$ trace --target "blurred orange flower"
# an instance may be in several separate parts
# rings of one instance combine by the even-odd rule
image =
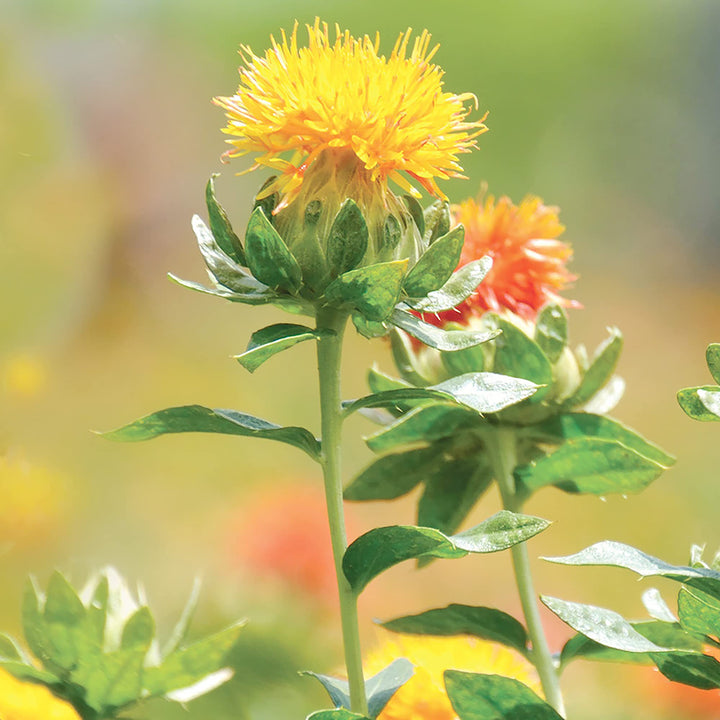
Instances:
[[[244,501],[242,509],[233,519],[229,539],[230,552],[234,562],[250,571],[259,579],[278,580],[316,600],[331,604],[337,600],[337,588],[324,495],[320,488],[297,485],[289,485],[281,488],[264,489]]]
[[[372,675],[382,670],[394,660],[405,656],[416,668],[411,679],[399,689],[379,715],[377,720],[458,720],[447,696],[442,675],[447,668],[470,672],[501,675],[519,680],[541,696],[539,681],[533,667],[519,654],[501,645],[466,636],[438,637],[401,635],[388,638],[382,646],[369,655],[366,664],[367,675]]]
[[[531,319],[546,302],[556,302],[568,307],[579,307],[578,302],[561,297],[558,293],[568,287],[577,277],[565,268],[572,255],[571,245],[557,239],[565,229],[558,219],[558,208],[544,205],[539,197],[528,196],[517,206],[506,195],[497,200],[492,195],[478,200],[469,199],[451,208],[453,223],[465,226],[465,240],[459,267],[488,254],[493,260],[492,268],[475,293],[455,309],[435,315],[423,315],[425,320],[439,326],[449,321],[464,323],[472,317],[482,315],[485,311],[507,309],[527,319]]]
[[[45,686],[19,680],[0,668],[0,719],[5,720],[80,720],[80,717],[71,705],[66,702],[55,697]]]

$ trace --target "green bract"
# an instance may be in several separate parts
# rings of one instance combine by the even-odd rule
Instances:
[[[180,620],[162,650],[156,636],[155,623],[149,608],[137,600],[124,581],[115,570],[109,568],[98,574],[78,593],[60,573],[54,573],[44,594],[29,580],[23,602],[22,616],[25,639],[37,662],[9,637],[0,634],[0,666],[15,676],[45,685],[57,696],[70,702],[84,720],[106,720],[149,698],[161,697],[183,703],[208,692],[229,679],[233,672],[227,667],[226,658],[237,641],[243,623],[236,624],[218,633],[190,643],[186,643],[186,635],[198,596],[197,583]]]

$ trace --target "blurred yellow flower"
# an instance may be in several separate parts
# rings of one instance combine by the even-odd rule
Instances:
[[[45,386],[47,379],[47,370],[45,365],[39,357],[29,353],[20,353],[7,358],[4,362],[2,368],[2,384],[5,391],[10,395],[27,398],[35,396],[41,392]]]
[[[57,698],[44,686],[19,680],[0,668],[0,720],[80,720],[80,716],[70,704]]]
[[[434,178],[460,177],[458,155],[476,146],[474,138],[486,130],[481,120],[468,123],[466,101],[477,101],[471,93],[457,95],[443,91],[442,70],[430,62],[438,47],[430,48],[430,36],[425,30],[410,46],[411,30],[400,35],[389,58],[379,54],[379,36],[355,39],[336,25],[334,43],[330,38],[327,24],[316,20],[313,26],[308,26],[308,47],[297,47],[297,22],[289,39],[283,30],[281,43],[272,38],[272,47],[261,57],[254,54],[248,46],[241,46],[240,86],[233,97],[217,97],[214,101],[226,111],[228,122],[224,132],[231,136],[227,158],[256,153],[255,169],[261,165],[280,171],[280,177],[262,192],[265,196],[277,191],[283,196],[276,212],[288,205],[298,194],[306,174],[322,155],[340,163],[352,162],[366,171],[368,182],[384,184],[388,177],[413,195],[419,193],[400,172],[406,172],[430,193],[444,198]],[[279,157],[285,153],[291,154],[290,159]]]
[[[542,694],[535,670],[521,655],[501,645],[465,636],[437,637],[402,635],[389,639],[367,658],[366,667],[368,676],[377,673],[397,658],[405,657],[416,667],[413,677],[397,691],[380,714],[377,720],[457,720],[457,716],[452,707],[445,691],[443,675],[446,668],[470,672],[501,675],[521,681],[538,694]]]

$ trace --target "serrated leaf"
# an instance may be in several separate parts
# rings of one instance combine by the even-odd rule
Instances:
[[[481,420],[476,412],[464,407],[448,404],[422,406],[404,415],[392,424],[380,430],[366,438],[367,445],[375,452],[385,452],[402,445],[417,443],[427,443],[442,438],[448,437],[461,430],[477,427]]]
[[[570,398],[565,401],[566,406],[571,407],[583,405],[610,380],[615,371],[623,345],[622,333],[616,328],[610,328],[610,336],[598,348],[592,362],[583,376],[579,386]]]
[[[604,416],[587,412],[575,412],[556,416],[536,426],[533,431],[538,430],[542,436],[546,434],[559,440],[574,440],[586,437],[617,441],[634,451],[667,468],[675,464],[675,458],[631,429],[617,421]]]
[[[421,237],[425,235],[425,221],[423,209],[416,198],[411,195],[405,194],[402,198],[418,230]]]
[[[334,278],[357,267],[362,260],[367,249],[369,234],[367,226],[361,210],[352,199],[346,198],[333,221],[327,240],[327,258],[330,274]]]
[[[477,260],[468,263],[452,274],[445,284],[437,290],[431,292],[422,298],[413,298],[405,300],[405,303],[415,310],[422,313],[437,313],[452,309],[468,298],[476,291],[478,286],[484,279],[492,266],[492,260],[490,256],[485,256]]]
[[[498,675],[482,675],[446,669],[444,676],[448,696],[459,720],[563,720],[561,716],[549,705],[542,700],[528,687],[516,680]]]
[[[701,386],[681,389],[677,394],[677,398],[680,405],[684,412],[692,419],[704,422],[715,422],[720,421],[720,387],[714,386]]]
[[[403,288],[408,296],[420,298],[431,292],[439,290],[449,280],[458,264],[464,243],[464,229],[463,225],[458,225],[442,237],[438,238],[421,256],[417,262],[409,272],[403,284]]]
[[[420,448],[400,453],[390,454],[378,459],[365,469],[345,488],[344,495],[345,500],[352,501],[387,500],[394,499],[410,492],[423,478],[423,472],[437,455],[437,448]]]
[[[165,657],[159,666],[145,669],[145,686],[150,696],[160,696],[184,688],[192,686],[207,676],[218,671],[227,665],[226,658],[238,639],[244,623],[237,623],[217,633],[202,639],[188,646],[177,649]]]
[[[600,644],[618,650],[636,653],[665,652],[676,649],[661,647],[650,641],[634,629],[630,623],[617,613],[611,610],[590,605],[566,601],[547,596],[541,596],[541,601],[556,615],[573,629]]]
[[[678,597],[678,610],[680,623],[687,631],[720,638],[720,599],[693,588],[681,587]]]
[[[453,351],[471,347],[490,340],[498,336],[499,331],[446,331],[432,325],[401,309],[395,309],[389,319],[390,323],[402,329],[425,344],[433,348],[444,351]]]
[[[385,570],[405,560],[428,556],[449,559],[463,557],[469,553],[488,553],[503,550],[526,540],[544,530],[550,523],[539,518],[502,511],[468,531],[448,537],[436,529],[412,526],[392,526],[374,529],[359,537],[348,547],[343,558],[343,571],[354,592],[358,595],[371,580]]]
[[[431,386],[431,389],[450,394],[459,402],[474,409],[479,413],[493,413],[516,404],[534,395],[539,391],[539,387],[532,382],[521,378],[505,376],[492,372],[474,372],[461,375]]]
[[[217,200],[215,194],[214,180],[217,174],[212,174],[206,186],[206,199],[210,228],[217,243],[224,253],[241,265],[245,265],[245,256],[241,241],[236,235],[224,210]]]
[[[301,671],[299,674],[312,677],[319,681],[328,694],[332,703],[338,708],[350,709],[350,697],[349,684],[347,680],[309,671]]]
[[[550,485],[570,493],[593,494],[601,496],[613,493],[635,493],[641,491],[662,474],[664,467],[616,441],[587,437],[582,437],[568,442],[550,454],[527,465],[516,468],[515,476],[531,492]]]
[[[562,306],[555,304],[544,305],[536,317],[535,341],[551,363],[556,363],[568,343],[568,321],[567,314]]]
[[[710,343],[706,350],[706,360],[708,368],[712,376],[716,383],[720,384],[720,343]]]
[[[315,460],[320,460],[320,443],[307,429],[294,426],[282,427],[259,418],[232,410],[222,409],[210,409],[196,404],[165,409],[151,414],[115,430],[100,434],[107,439],[124,442],[133,442],[151,439],[162,435],[189,432],[204,432],[243,436],[274,440],[294,446],[302,450]]]
[[[350,307],[372,321],[384,321],[389,317],[399,299],[408,262],[406,259],[370,265],[346,272],[329,284],[325,291],[326,301],[332,304]]]
[[[318,330],[302,325],[286,323],[280,323],[265,327],[252,334],[245,352],[234,357],[241,365],[251,372],[255,370],[268,359],[274,355],[307,340],[316,340],[333,332],[328,330]]]
[[[302,273],[299,264],[283,240],[267,218],[262,208],[258,207],[252,213],[247,226],[245,241],[245,252],[248,265],[253,275],[264,284],[273,288],[278,287],[293,294],[301,287]]]
[[[365,681],[365,690],[368,706],[368,714],[370,718],[376,718],[382,711],[393,696],[414,674],[414,668],[411,662],[405,658],[398,658],[378,673]]]
[[[439,636],[470,635],[493,642],[498,642],[527,655],[527,634],[523,625],[510,615],[494,608],[480,607],[457,604],[451,604],[444,608],[432,609],[419,614],[401,617],[382,623],[383,627],[394,632],[409,634]]]

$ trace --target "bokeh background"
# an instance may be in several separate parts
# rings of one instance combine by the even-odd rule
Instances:
[[[242,228],[263,175],[234,176],[243,165],[221,166],[223,116],[209,99],[234,92],[240,42],[260,53],[277,30],[320,17],[359,34],[380,30],[386,52],[405,27],[432,31],[450,91],[476,93],[490,129],[464,163],[470,180],[445,183],[452,200],[476,194],[482,185],[518,200],[529,191],[560,207],[580,279],[571,294],[586,306],[571,316],[573,340],[595,347],[611,324],[621,326],[627,341],[620,368],[629,389],[614,415],[678,455],[678,463],[641,496],[600,500],[545,490],[528,509],[557,522],[532,545],[536,555],[569,554],[604,537],[624,541],[674,562],[685,562],[691,543],[706,544],[711,556],[720,543],[718,531],[718,428],[690,422],[675,404],[676,389],[710,381],[704,363],[704,346],[720,339],[720,147],[717,119],[720,109],[720,6],[711,0],[654,0],[457,2],[334,2],[181,0],[0,0],[0,628],[17,633],[22,582],[31,571],[44,583],[53,567],[62,568],[78,583],[99,565],[111,564],[144,585],[165,631],[179,612],[196,573],[205,580],[196,629],[213,630],[243,615],[253,620],[235,656],[236,678],[227,687],[183,710],[158,702],[146,707],[146,718],[299,718],[325,703],[322,692],[296,670],[335,671],[341,660],[315,465],[291,448],[246,439],[182,436],[129,447],[106,442],[89,431],[112,428],[162,406],[190,403],[241,409],[286,424],[318,425],[313,348],[304,344],[250,375],[229,358],[243,349],[252,330],[284,319],[279,311],[241,307],[189,292],[167,281],[166,271],[200,281],[204,274],[188,220],[203,209],[203,188],[210,173],[221,171],[217,192],[237,228]],[[401,565],[373,583],[360,604],[367,647],[379,641],[372,621],[457,601],[518,610],[506,555],[438,562],[421,571]],[[588,720],[638,718],[689,719],[696,701],[648,671],[578,663],[564,676],[571,714]],[[536,561],[539,590],[644,618],[640,584],[622,571],[561,568]],[[373,363],[392,369],[386,346],[350,335],[344,374],[345,396],[363,394],[365,369]],[[347,508],[354,535],[376,525],[412,521],[412,500]],[[371,429],[360,417],[347,424],[347,478],[371,458],[360,437]],[[497,510],[497,498],[489,495],[472,519],[477,521]],[[568,633],[560,624],[547,620],[556,646]],[[710,696],[711,709],[691,717],[717,717],[720,699]]]

